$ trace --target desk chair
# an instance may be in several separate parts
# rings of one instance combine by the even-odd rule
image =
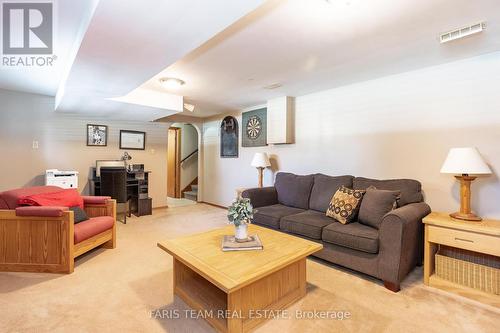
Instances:
[[[125,204],[125,209],[123,210],[124,218],[123,223],[126,224],[127,214],[130,218],[130,210],[129,199],[127,192],[127,173],[125,168],[121,167],[101,167],[100,171],[101,189],[101,195],[106,196],[110,196],[111,198],[116,200],[117,204]]]

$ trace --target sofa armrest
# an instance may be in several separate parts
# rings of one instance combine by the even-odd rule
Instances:
[[[262,188],[255,188],[244,190],[241,195],[244,198],[249,198],[253,207],[256,208],[266,206],[273,205],[278,203],[277,194],[275,187],[264,187]]]
[[[62,217],[64,212],[69,210],[67,207],[57,206],[22,206],[15,209],[16,216],[35,217]]]
[[[107,198],[101,203],[84,203],[84,209],[88,217],[110,216],[116,220],[116,200],[114,199]]]
[[[0,239],[14,240],[3,243],[4,256],[0,255],[0,271],[40,272],[67,273],[73,272],[74,266],[73,254],[74,248],[74,212],[69,210],[65,207],[19,207],[15,210],[0,210]],[[18,237],[14,235],[25,235],[30,237]],[[35,209],[42,210],[36,213]]]
[[[111,199],[111,197],[107,196],[82,196],[82,197],[84,201],[84,205],[93,205],[106,204],[107,200]]]
[[[381,279],[398,285],[415,265],[419,262],[421,256],[423,245],[423,236],[422,219],[431,212],[430,206],[423,202],[406,205],[390,212],[384,216],[379,230],[379,263],[378,265],[379,275]]]

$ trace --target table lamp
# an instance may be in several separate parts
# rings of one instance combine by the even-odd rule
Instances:
[[[472,181],[476,179],[476,177],[470,175],[478,175],[491,174],[491,170],[487,164],[484,161],[476,148],[468,147],[464,148],[451,148],[441,169],[441,173],[455,174],[455,178],[460,181],[460,211],[450,214],[452,218],[469,221],[481,221],[482,219],[471,211],[470,199],[471,195],[470,186]]]
[[[263,172],[264,168],[268,167],[271,165],[268,157],[266,153],[255,153],[255,154],[251,163],[251,166],[255,167],[258,169],[259,173],[258,183],[259,188],[263,187]]]
[[[123,160],[125,164],[125,166],[127,170],[131,170],[131,165],[128,164],[128,160],[129,162],[132,158],[132,156],[128,154],[129,153],[125,151],[122,157],[121,156],[121,160]]]

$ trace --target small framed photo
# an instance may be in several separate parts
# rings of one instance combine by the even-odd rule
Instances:
[[[145,132],[126,130],[120,130],[120,149],[139,150],[145,150],[146,133]]]
[[[107,146],[108,132],[108,128],[106,125],[102,125],[88,124],[87,127],[87,146],[103,146],[101,147]]]

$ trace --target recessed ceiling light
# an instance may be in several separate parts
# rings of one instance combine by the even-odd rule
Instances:
[[[328,4],[332,4],[334,2],[338,3],[340,1],[336,0],[338,1],[329,0],[325,0]],[[345,1],[343,1],[345,5],[349,6],[351,3],[351,1],[349,0]]]
[[[278,88],[282,86],[282,84],[280,83],[274,83],[267,86],[262,87],[265,89],[266,89],[270,90]]]
[[[164,78],[160,78],[159,81],[162,86],[163,87],[167,89],[176,89],[185,84],[186,83],[182,80],[177,78],[170,78],[166,77]]]

